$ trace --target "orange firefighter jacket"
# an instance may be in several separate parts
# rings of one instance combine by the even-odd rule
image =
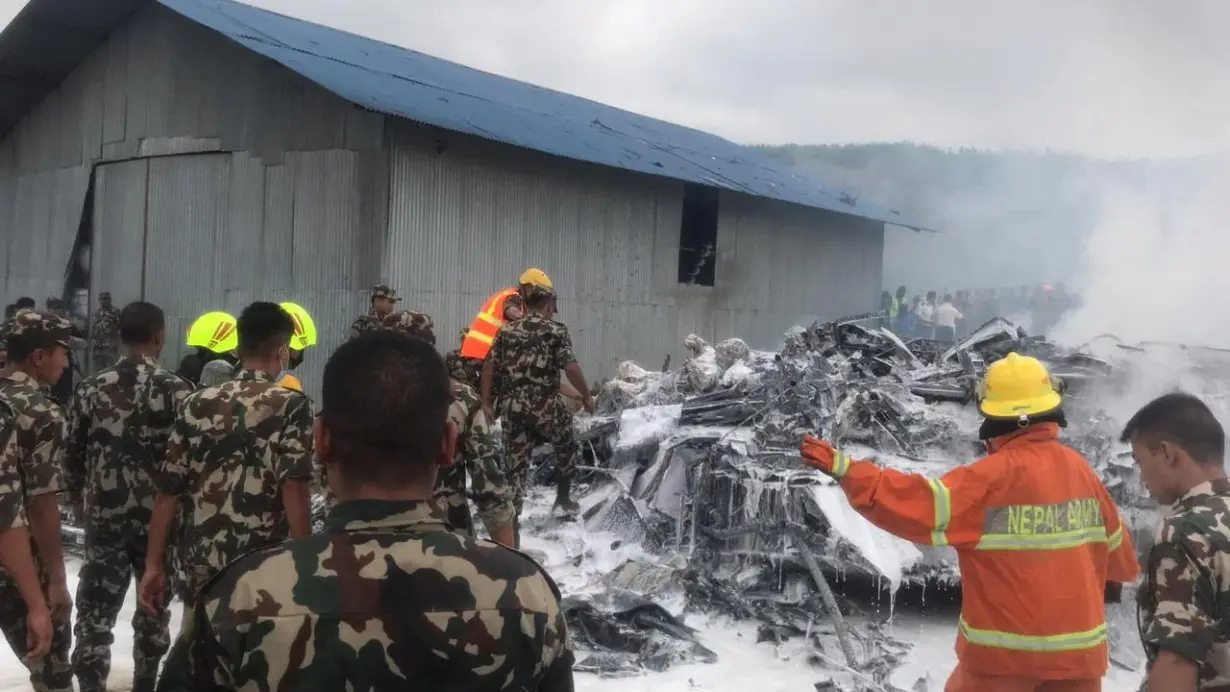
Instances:
[[[518,294],[518,290],[509,288],[498,292],[488,299],[472,323],[469,331],[463,341],[460,353],[461,357],[483,360],[489,352],[495,336],[501,327],[505,324],[504,311],[508,300]]]
[[[853,507],[874,524],[895,535],[922,544],[956,548],[964,593],[956,646],[958,659],[971,670],[990,675],[1056,680],[1102,678],[1108,667],[1107,627],[1104,612],[1105,583],[1134,581],[1139,569],[1130,537],[1107,491],[1082,455],[1058,442],[1058,425],[1046,422],[991,441],[991,454],[972,464],[954,469],[937,480],[884,468],[867,461],[850,461],[839,481]]]

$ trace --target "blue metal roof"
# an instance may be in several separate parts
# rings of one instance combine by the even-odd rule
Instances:
[[[279,63],[345,99],[369,109],[449,130],[581,161],[690,182],[914,228],[920,227],[892,210],[870,204],[811,179],[749,147],[738,145],[721,137],[467,67],[409,50],[227,0],[157,0],[160,4]],[[117,15],[131,13],[132,0],[91,0],[90,5],[124,7]],[[82,0],[33,0],[31,6],[80,5]],[[0,55],[14,32],[6,30],[0,38]],[[30,6],[13,23],[38,12]]]

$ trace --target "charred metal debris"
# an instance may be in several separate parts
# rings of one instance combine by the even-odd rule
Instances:
[[[866,618],[876,606],[866,593],[851,598],[846,586],[856,581],[895,588],[903,584],[956,586],[959,582],[954,551],[914,545],[879,530],[853,511],[831,479],[802,465],[797,449],[805,433],[820,435],[864,459],[933,476],[983,455],[974,402],[978,381],[990,363],[1012,351],[1040,358],[1065,385],[1066,441],[1086,455],[1137,530],[1150,524],[1152,514],[1132,460],[1123,453],[1113,421],[1095,405],[1126,374],[1123,366],[1031,336],[1006,319],[993,319],[953,346],[924,340],[905,341],[879,325],[883,315],[870,314],[789,330],[778,353],[754,351],[738,338],[711,345],[693,334],[684,342],[690,356],[678,369],[653,372],[626,361],[600,390],[596,415],[578,420],[578,436],[587,459],[580,480],[594,488],[584,518],[587,528],[641,543],[672,576],[662,582],[682,590],[686,610],[716,612],[760,621],[760,641],[802,640],[824,668],[847,671],[843,689],[892,689],[886,682],[907,649]],[[583,644],[602,656],[594,668],[614,675],[631,667],[654,668],[685,656],[693,642],[684,636],[672,655],[640,660],[626,648],[585,635]],[[570,625],[592,633],[597,610],[590,609],[583,619],[570,612]],[[548,482],[552,467],[548,452],[539,459],[539,481]],[[608,622],[621,633],[631,627],[626,620]],[[663,593],[657,586],[641,597],[658,598]]]

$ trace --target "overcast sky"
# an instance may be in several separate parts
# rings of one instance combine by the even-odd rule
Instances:
[[[1060,149],[1104,156],[1170,156],[1230,150],[1230,43],[1223,38],[1230,23],[1230,3],[1219,0],[1031,0],[986,2],[982,0],[596,0],[253,0],[252,4],[376,38],[483,69],[717,133],[745,143],[821,143],[911,140],[945,146]],[[0,23],[7,23],[25,0],[0,0]]]

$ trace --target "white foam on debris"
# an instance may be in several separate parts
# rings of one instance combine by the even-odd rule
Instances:
[[[673,405],[651,406],[626,409],[621,414],[617,447],[628,448],[651,442],[660,441],[665,438],[678,427],[682,411],[682,403]]]
[[[900,585],[905,571],[922,559],[922,554],[914,544],[892,535],[870,523],[851,506],[841,488],[834,485],[814,485],[810,487],[813,499],[830,524],[833,530],[852,546],[889,581],[894,592]]]

